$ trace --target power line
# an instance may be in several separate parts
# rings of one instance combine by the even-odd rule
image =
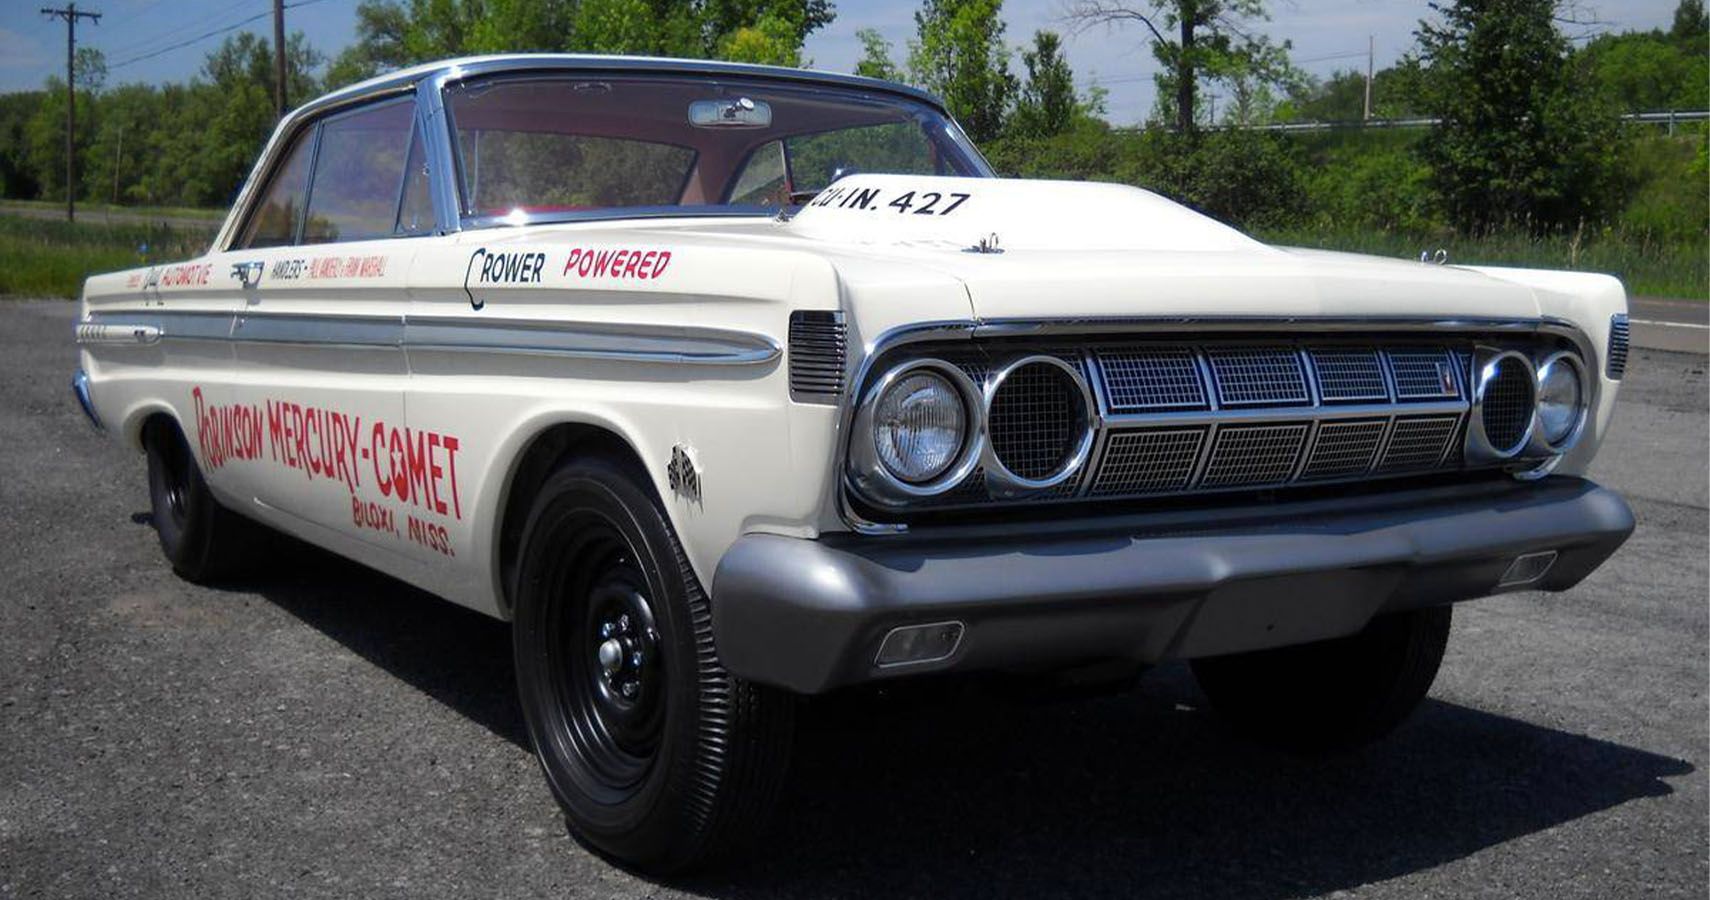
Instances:
[[[64,20],[67,27],[66,83],[67,105],[65,141],[66,153],[66,208],[68,221],[74,221],[75,213],[75,71],[74,66],[77,24],[79,19],[88,19],[93,24],[99,24],[101,13],[79,11],[73,1],[63,8],[41,8],[40,13],[51,18]]]
[[[126,59],[108,66],[109,71],[159,56],[164,54],[237,29],[255,21],[273,15],[272,10],[267,10],[230,25],[209,31],[192,38],[143,54]],[[296,3],[285,3],[283,9],[291,9],[314,4],[322,0],[301,0]]]

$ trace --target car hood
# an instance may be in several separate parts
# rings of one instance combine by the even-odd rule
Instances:
[[[1060,181],[861,175],[841,179],[777,230],[836,257],[879,259],[930,266],[965,284],[975,317],[982,319],[1189,316],[1331,317],[1535,317],[1540,308],[1529,287],[1461,268],[1348,254],[1273,247],[1149,191],[1125,185]],[[840,266],[859,280],[861,267]]]

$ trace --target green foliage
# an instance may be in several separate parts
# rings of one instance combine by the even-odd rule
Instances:
[[[1624,186],[1620,170],[1621,134],[1615,115],[1602,104],[1577,67],[1570,65],[1567,42],[1555,26],[1556,0],[1455,0],[1432,5],[1442,22],[1422,22],[1418,36],[1429,75],[1427,83],[1430,108],[1443,122],[1420,148],[1448,220],[1466,234],[1515,227],[1540,232],[1573,228],[1581,221],[1599,222],[1618,208]]]
[[[69,222],[0,215],[0,296],[53,297],[77,297],[88,274],[128,268],[160,261],[188,258],[205,251],[213,230],[181,229],[157,225],[109,225],[90,221]]]
[[[915,14],[918,38],[910,43],[909,70],[913,81],[941,98],[972,139],[981,142],[1001,135],[1017,85],[1008,67],[1008,52],[1003,42],[1002,0],[925,0]]]
[[[1365,73],[1357,70],[1343,70],[1323,80],[1306,79],[1294,87],[1289,96],[1277,109],[1276,118],[1280,121],[1350,122],[1362,120],[1365,109]],[[1372,80],[1372,113],[1374,118],[1400,118],[1426,115],[1424,72],[1416,58],[1405,57],[1394,66],[1376,71]]]
[[[863,52],[854,69],[854,74],[885,80],[899,82],[903,80],[903,73],[891,59],[892,46],[877,29],[865,28],[855,33],[863,46]]]
[[[1154,120],[1173,124],[1178,131],[1191,132],[1211,119],[1210,107],[1200,88],[1202,83],[1222,84],[1236,100],[1236,122],[1253,121],[1272,104],[1272,88],[1290,88],[1304,77],[1288,62],[1289,42],[1276,44],[1254,27],[1269,17],[1264,0],[1076,0],[1068,6],[1068,17],[1082,28],[1094,26],[1141,26],[1147,33],[1154,55],[1163,68],[1155,77],[1157,92]]]
[[[1576,62],[1609,103],[1622,112],[1699,109],[1710,107],[1710,59],[1701,40],[1696,43],[1667,35],[1660,31],[1601,35],[1590,42],[1576,54]]]
[[[1009,132],[1023,136],[1045,136],[1063,133],[1072,126],[1081,109],[1074,87],[1072,72],[1061,51],[1061,39],[1055,32],[1039,31],[1034,35],[1034,47],[1022,53],[1027,75],[1019,92]]]

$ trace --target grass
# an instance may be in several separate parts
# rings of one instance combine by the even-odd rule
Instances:
[[[187,207],[153,206],[129,206],[81,201],[77,205],[77,214],[80,220],[86,217],[92,221],[101,221],[111,213],[135,219],[144,218],[163,218],[208,221],[212,227],[217,227],[224,218],[228,210]],[[63,215],[64,201],[8,199],[0,202],[0,214],[16,210],[38,210]]]
[[[206,229],[137,224],[108,224],[90,221],[68,222],[45,219],[0,215],[0,296],[76,298],[80,293],[83,280],[89,275],[197,256],[206,250],[217,223],[211,223]]]
[[[1630,295],[1710,299],[1710,247],[1705,238],[1665,241],[1613,233],[1592,235],[1539,237],[1522,234],[1493,235],[1477,238],[1446,237],[1442,235],[1412,235],[1373,230],[1349,231],[1322,231],[1306,229],[1260,230],[1255,236],[1272,244],[1318,248],[1417,259],[1422,251],[1447,250],[1450,264],[1472,264],[1561,269],[1612,274],[1622,279]]]

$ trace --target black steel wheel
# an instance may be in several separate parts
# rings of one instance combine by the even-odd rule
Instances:
[[[730,853],[761,824],[775,801],[787,760],[793,702],[781,693],[740,681],[723,670],[713,645],[708,603],[642,473],[611,459],[585,457],[562,466],[542,486],[523,532],[513,631],[520,700],[541,767],[574,835],[604,854],[646,871],[668,873],[696,866]]]
[[[1427,695],[1444,655],[1452,619],[1452,606],[1442,605],[1377,616],[1359,634],[1327,641],[1191,661],[1193,673],[1214,708],[1241,730],[1262,741],[1305,752],[1332,752],[1374,741],[1397,728]]]
[[[152,520],[164,555],[181,578],[200,583],[228,579],[252,566],[259,526],[223,507],[211,494],[184,436],[176,424],[162,417],[153,420],[144,428],[143,441],[147,458]]]

